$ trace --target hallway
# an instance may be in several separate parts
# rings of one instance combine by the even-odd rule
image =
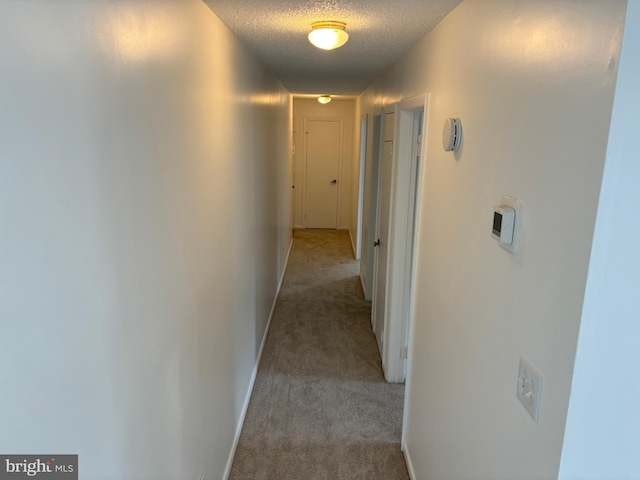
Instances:
[[[347,231],[295,230],[293,246],[284,281],[274,314],[230,477],[237,480],[276,479],[280,480],[309,479],[408,479],[400,447],[404,386],[386,383],[383,377],[378,350],[370,325],[370,305],[363,300],[358,273],[358,262],[354,261]]]
[[[640,382],[631,382],[640,363],[640,224],[635,206],[640,205],[640,144],[630,132],[640,131],[640,1],[455,0],[368,2],[236,2],[232,0],[30,0],[0,1],[0,377],[6,386],[0,401],[0,451],[7,455],[77,454],[82,480],[218,480],[237,479],[452,479],[639,480]],[[338,231],[296,231],[306,220],[308,125],[319,117],[343,119],[338,173],[323,180],[325,188],[338,190]],[[409,330],[385,327],[385,338],[408,332],[406,387],[385,384],[358,273],[371,299],[374,247],[381,230],[389,229],[387,297],[376,299],[376,312],[408,310]],[[315,22],[330,18],[345,23],[350,42],[336,51],[319,51],[307,40]],[[392,61],[382,50],[412,25],[431,30],[410,40]],[[502,209],[515,199],[515,236],[493,237]],[[416,195],[415,237],[402,242],[408,192]],[[519,365],[528,364],[540,375],[535,404]],[[459,148],[452,151],[442,139],[458,123]],[[404,129],[416,108],[424,108],[422,128]],[[256,39],[252,49],[225,19]],[[359,272],[351,254],[351,242],[362,250]],[[406,188],[400,180],[410,171],[419,177]],[[382,199],[390,221],[377,222]],[[366,77],[354,73],[355,63],[366,67]],[[402,276],[398,265],[411,266],[411,275]],[[415,256],[400,255],[412,244]]]

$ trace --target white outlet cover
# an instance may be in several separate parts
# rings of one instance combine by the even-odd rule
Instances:
[[[539,415],[543,377],[531,364],[525,357],[521,357],[520,360],[516,395],[518,399],[532,418],[535,424],[539,424]]]

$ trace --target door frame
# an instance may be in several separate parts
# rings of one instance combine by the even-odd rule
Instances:
[[[383,370],[385,358],[384,354],[386,338],[386,328],[387,310],[386,299],[388,295],[389,265],[389,255],[387,252],[387,257],[385,285],[385,311],[383,314],[383,322],[381,334],[381,338],[377,338],[377,310],[378,306],[376,300],[378,292],[379,248],[373,248],[373,258],[372,295],[371,325],[379,347]],[[377,170],[376,205],[376,216],[373,239],[378,240],[380,235],[381,187],[385,137],[385,124],[387,114],[396,113],[396,103],[380,107],[380,126],[379,137]],[[394,139],[392,142],[392,150],[390,188],[390,196],[392,199],[394,194],[395,160],[396,156],[395,151],[396,146],[395,137],[395,131],[397,127],[397,116],[394,114]],[[392,207],[394,206],[390,203],[389,210],[389,221],[391,224]],[[388,234],[392,235],[390,229]]]
[[[367,153],[368,135],[368,127],[369,115],[366,113],[361,115],[360,120],[360,139],[359,143],[360,147],[359,153],[358,174],[357,214],[356,221],[356,232],[355,259],[360,261],[362,252],[362,237],[363,227],[364,205],[364,197],[365,171]]]
[[[418,249],[418,238],[423,179],[426,161],[426,139],[428,112],[428,94],[423,94],[400,101],[396,107],[394,138],[394,155],[391,196],[390,219],[385,311],[384,319],[383,364],[386,381],[396,383],[402,383],[409,371],[412,346],[410,342],[413,330],[413,306],[415,295],[413,291],[415,272],[412,266],[416,264]],[[421,110],[424,111],[421,136],[420,155],[421,168],[413,169],[415,162],[413,139],[415,114]],[[407,207],[410,201],[412,183],[415,187],[415,209],[411,217]],[[408,354],[405,362],[404,349],[408,344]]]
[[[336,226],[338,230],[341,220],[340,216],[341,208],[342,184],[343,152],[344,132],[344,117],[307,116],[303,117],[304,141],[303,150],[302,173],[303,182],[302,183],[302,224],[303,228],[307,228],[307,222],[306,218],[307,208],[307,200],[306,196],[307,190],[307,144],[308,122],[313,121],[339,122],[340,126],[339,132],[339,143],[338,150],[339,154],[338,163],[337,188]]]

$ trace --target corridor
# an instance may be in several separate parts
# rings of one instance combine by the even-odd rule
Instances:
[[[292,250],[282,288],[275,310],[230,477],[235,480],[362,479],[408,479],[408,474],[400,447],[404,386],[386,383],[383,377],[377,345],[370,326],[370,305],[364,301],[358,275],[358,262],[354,261],[347,231],[330,230],[295,230]]]

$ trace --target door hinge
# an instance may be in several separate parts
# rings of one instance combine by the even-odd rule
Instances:
[[[421,153],[421,135],[419,135],[418,134],[416,143],[414,145],[415,149],[414,156],[416,157],[420,157]]]
[[[401,350],[401,358],[403,359],[407,359],[408,357],[408,347],[403,347]]]

